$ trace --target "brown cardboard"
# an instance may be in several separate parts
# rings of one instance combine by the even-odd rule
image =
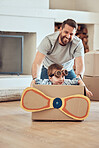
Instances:
[[[98,69],[99,65],[99,50],[95,50],[97,51],[91,51],[87,53],[85,53],[85,59],[84,57],[85,61],[85,71],[84,75],[89,76],[99,76],[99,67]]]
[[[82,86],[70,85],[72,86],[63,86],[55,85],[57,86],[53,85],[34,85],[34,87],[41,91],[46,95],[50,97],[65,97],[77,94],[84,94],[84,87]],[[60,110],[53,108],[53,109],[41,111],[39,112],[32,112],[32,120],[75,120],[73,119],[70,117],[69,117],[60,111]]]
[[[88,97],[92,100],[99,100],[99,75],[98,77],[84,76],[83,79],[84,82],[87,87],[91,92],[92,90],[93,96],[94,97]]]

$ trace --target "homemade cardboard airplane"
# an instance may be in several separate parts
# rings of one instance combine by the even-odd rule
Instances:
[[[84,89],[84,87],[82,86],[62,86],[56,85],[58,86],[44,85],[34,85],[34,87],[33,88],[29,87],[24,90],[21,99],[21,107],[25,110],[31,112],[32,112],[32,119],[35,120],[83,120],[88,116],[90,107],[90,102],[89,98],[83,95]]]

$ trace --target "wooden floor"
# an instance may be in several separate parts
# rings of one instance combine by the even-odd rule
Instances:
[[[31,113],[29,113],[25,111],[20,108],[19,101],[14,102],[0,103],[0,148],[99,148],[99,102],[91,102],[91,106],[89,115],[84,121],[80,122],[58,122],[60,121],[54,122],[44,122],[37,121],[39,122],[33,121],[32,123],[31,117]]]

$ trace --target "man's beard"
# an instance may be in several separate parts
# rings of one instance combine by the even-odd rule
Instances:
[[[60,39],[63,46],[64,46],[69,42],[71,41],[70,37],[69,40],[66,36],[62,36],[60,33]]]

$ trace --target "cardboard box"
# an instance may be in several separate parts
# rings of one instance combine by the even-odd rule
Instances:
[[[62,86],[56,85],[57,86],[53,85],[34,85],[34,87],[41,91],[46,95],[52,97],[65,97],[77,94],[84,94],[84,87],[82,86],[70,85],[72,86],[64,86],[60,85]],[[58,109],[53,108],[53,109],[46,110],[38,112],[32,112],[32,120],[75,120],[73,119],[70,117],[69,117],[62,112]]]
[[[99,99],[99,76],[97,77],[85,76],[84,75],[83,80],[87,88],[91,91],[92,91],[93,95],[94,96],[89,98],[92,100],[94,100],[98,101]]]
[[[99,76],[99,70],[98,66],[99,68],[98,62],[99,64],[99,50],[95,50],[97,51],[91,51],[87,53],[85,53],[85,59],[84,57],[85,61],[85,71],[84,75],[89,76]]]

